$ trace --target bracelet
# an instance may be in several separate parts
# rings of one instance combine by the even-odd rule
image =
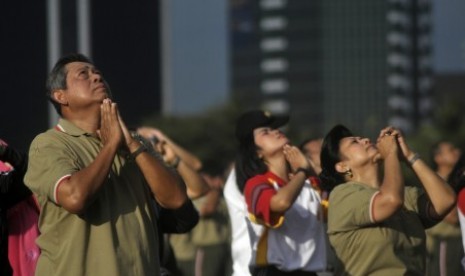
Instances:
[[[411,166],[420,158],[420,155],[417,153],[415,153],[412,158],[411,157],[408,161]]]
[[[147,149],[144,144],[141,144],[139,148],[135,151],[134,152],[129,154],[129,159],[134,160],[135,160],[138,155],[145,151],[147,151]]]
[[[309,178],[307,177],[311,176],[311,171],[308,169],[301,167],[299,167],[295,172],[296,175],[298,172],[302,172],[304,173],[306,178]]]

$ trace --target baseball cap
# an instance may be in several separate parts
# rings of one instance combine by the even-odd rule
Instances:
[[[286,124],[289,120],[289,116],[274,116],[269,112],[261,110],[253,110],[244,113],[239,117],[236,123],[236,137],[240,142],[242,141],[252,134],[254,129],[261,127],[265,127],[278,128]]]

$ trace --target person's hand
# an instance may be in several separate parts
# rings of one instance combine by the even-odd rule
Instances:
[[[161,131],[159,129],[151,127],[139,127],[137,130],[138,133],[145,138],[149,140],[151,140],[155,137],[160,141],[166,141],[167,139],[166,135]]]
[[[304,155],[297,147],[289,145],[285,145],[283,148],[283,151],[286,159],[290,165],[292,169],[292,171],[296,171],[299,168],[309,169],[311,167],[310,166],[307,159]]]
[[[407,144],[402,133],[399,129],[389,126],[381,130],[379,138],[378,136],[378,140],[381,138],[389,135],[395,137],[397,143],[400,149],[400,153],[402,157],[406,160],[408,160],[413,153]]]
[[[160,148],[160,152],[163,157],[163,159],[167,164],[171,165],[177,161],[175,160],[179,157],[175,154],[174,150],[165,142],[164,141],[157,143],[157,147]]]
[[[0,161],[0,173],[5,172],[9,172],[13,170],[13,167],[10,163],[6,162]]]
[[[123,138],[123,132],[120,125],[117,104],[112,102],[110,99],[105,99],[101,106],[101,119],[100,128],[98,132],[103,145],[112,145],[118,147],[122,144]]]
[[[140,147],[141,143],[135,139],[133,137],[129,131],[118,111],[118,121],[124,138],[124,142],[130,152],[132,152],[138,148]]]

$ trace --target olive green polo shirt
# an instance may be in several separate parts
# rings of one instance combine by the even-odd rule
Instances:
[[[100,140],[96,137],[83,131],[68,121],[61,119],[57,127],[37,136],[30,146],[28,170],[25,177],[25,183],[37,196],[41,210],[39,221],[39,229],[41,233],[37,240],[41,253],[37,266],[36,275],[106,275],[110,276],[145,275],[159,275],[158,235],[153,210],[150,204],[151,195],[143,175],[134,161],[127,161],[123,153],[116,155],[107,179],[97,194],[94,201],[82,215],[71,214],[60,206],[56,194],[56,188],[62,179],[90,165],[95,159],[102,147]]]
[[[191,232],[192,238],[192,242],[197,246],[205,246],[218,245],[226,243],[230,243],[231,239],[231,232],[229,219],[229,215],[226,203],[222,195],[221,194],[218,204],[214,213],[206,217],[201,217],[198,223],[195,227]],[[194,204],[199,211],[205,203],[207,196],[194,200]]]
[[[404,207],[388,219],[380,223],[374,223],[371,219],[371,205],[373,197],[379,190],[355,182],[350,182],[337,186],[330,195],[328,214],[328,233],[331,245],[334,249],[339,262],[336,268],[336,275],[424,275],[425,265],[425,233],[424,226],[429,220],[426,214],[426,197],[422,190],[414,187],[405,187]]]

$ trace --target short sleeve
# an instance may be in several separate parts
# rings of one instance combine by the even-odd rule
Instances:
[[[30,147],[28,168],[24,180],[25,184],[36,194],[38,195],[39,199],[46,198],[58,204],[56,197],[56,188],[59,183],[80,169],[75,154],[66,146],[64,142],[54,137],[48,136],[46,132],[35,138]]]
[[[257,176],[248,180],[245,186],[244,191],[244,195],[246,200],[249,216],[253,222],[264,225],[270,227],[277,227],[281,224],[283,220],[283,216],[278,216],[280,217],[273,216],[272,212],[270,209],[270,203],[271,199],[277,192],[273,186],[265,177],[261,176]]]
[[[328,212],[328,233],[335,233],[348,231],[360,228],[361,227],[375,223],[372,218],[372,205],[375,197],[379,191],[361,184],[348,183],[340,185],[333,190],[330,194]]]

